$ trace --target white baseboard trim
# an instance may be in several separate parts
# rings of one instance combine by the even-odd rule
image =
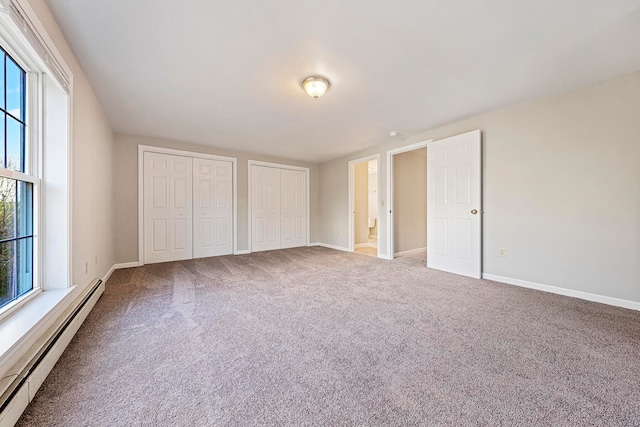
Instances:
[[[421,253],[428,251],[426,247],[422,247],[424,248],[419,248],[405,251],[397,252],[394,255],[394,256],[399,257],[406,255]]]
[[[104,276],[102,279],[105,283],[108,281],[112,274],[116,269],[116,265],[114,264]]]
[[[495,275],[483,273],[481,278],[485,279],[512,285],[548,292],[552,293],[581,299],[629,309],[640,311],[640,302],[638,302],[580,291],[548,285]]]
[[[122,269],[127,268],[138,267],[142,265],[140,263],[136,261],[136,262],[121,263],[117,264],[114,265],[114,269]]]
[[[252,253],[249,251],[251,250],[246,249],[248,250],[239,250],[234,252],[234,255],[243,255]]]
[[[105,285],[96,278],[86,289],[79,293],[76,299],[66,303],[62,301],[41,317],[41,324],[26,335],[32,335],[28,340],[33,340],[33,344],[20,351],[19,358],[14,365],[7,361],[3,360],[3,364],[10,365],[0,375],[3,379],[0,390],[2,410],[0,414],[0,426],[14,425],[33,398],[51,370],[104,291]],[[66,291],[65,297],[74,294],[66,290],[48,291],[42,293]]]
[[[326,247],[326,248],[333,249],[341,251],[350,252],[348,248],[334,245],[323,243],[318,243],[313,245],[317,246]]]
[[[120,269],[136,267],[137,267],[141,266],[139,262],[135,261],[135,262],[122,263],[114,264],[111,268],[105,275],[102,279],[104,283],[106,283],[115,270]]]

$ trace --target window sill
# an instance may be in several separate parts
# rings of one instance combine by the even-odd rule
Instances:
[[[9,378],[19,373],[10,371],[14,368],[20,368],[16,365],[24,355],[54,323],[68,305],[62,303],[72,292],[74,288],[43,291],[3,320],[0,324],[0,370],[0,380],[4,382]]]

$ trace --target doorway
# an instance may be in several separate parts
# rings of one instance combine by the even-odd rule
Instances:
[[[389,208],[388,222],[389,238],[387,242],[389,258],[423,252],[427,250],[427,157],[427,145],[432,141],[429,140],[387,151],[388,177],[388,198]]]
[[[396,236],[399,219],[396,211],[397,207],[394,201],[395,184],[394,179],[394,157],[402,153],[428,147],[426,163],[427,189],[426,193],[427,205],[426,219],[427,223],[426,238],[428,249],[426,259],[427,267],[476,278],[480,278],[482,273],[482,209],[482,195],[481,130],[477,130],[435,141],[426,141],[387,151],[387,196],[390,208],[387,220],[387,248],[390,260],[398,253]]]
[[[379,195],[379,154],[349,162],[349,205],[350,218],[349,251],[377,257],[379,253],[378,237],[380,200]]]

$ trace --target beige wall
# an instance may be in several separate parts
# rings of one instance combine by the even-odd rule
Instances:
[[[483,130],[483,273],[640,302],[640,166],[640,71],[560,95],[459,121],[436,129],[320,164],[321,210],[321,242],[347,248],[348,213],[347,182],[348,161],[378,153],[386,160],[385,150],[429,139],[440,139],[476,129]],[[386,209],[382,209],[379,238],[382,254],[386,254]],[[386,201],[386,165],[384,159],[379,166],[382,176],[381,201]],[[498,257],[499,248],[507,249],[507,257]]]
[[[316,242],[319,235],[319,226],[318,207],[319,199],[318,176],[318,165],[302,162],[232,150],[223,149],[184,142],[119,134],[115,135],[115,155],[113,165],[113,174],[115,193],[115,200],[112,208],[117,226],[115,235],[116,249],[116,263],[138,262],[138,144],[191,151],[233,157],[237,158],[238,172],[237,194],[238,210],[238,250],[248,250],[248,160],[257,160],[305,167],[309,167],[310,193],[310,242]]]
[[[73,73],[73,95],[72,100],[73,110],[71,134],[72,138],[72,234],[72,275],[74,284],[83,286],[89,284],[95,277],[103,277],[115,263],[114,227],[112,206],[114,202],[112,184],[113,133],[102,109],[83,71],[76,60],[44,0],[28,0],[31,6]],[[89,264],[85,274],[85,262]],[[95,259],[96,255],[98,260],[96,266]]]
[[[394,190],[393,209],[395,213],[394,220],[394,252],[398,253],[427,247],[427,164],[426,160],[427,148],[421,149],[394,155],[394,181]]]
[[[354,227],[355,237],[354,244],[361,244],[368,243],[368,236],[369,232],[368,225],[368,162],[354,164],[354,188],[355,192],[354,197],[354,208],[355,212]]]

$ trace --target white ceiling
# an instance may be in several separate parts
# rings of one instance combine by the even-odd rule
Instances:
[[[640,69],[640,0],[323,0],[216,0],[47,0],[90,81],[115,132],[187,141],[316,162],[324,161],[391,140],[388,131],[397,130],[400,138],[449,122],[497,108],[533,100]],[[300,88],[300,81],[313,73],[327,77],[333,84],[324,97],[315,102]]]

